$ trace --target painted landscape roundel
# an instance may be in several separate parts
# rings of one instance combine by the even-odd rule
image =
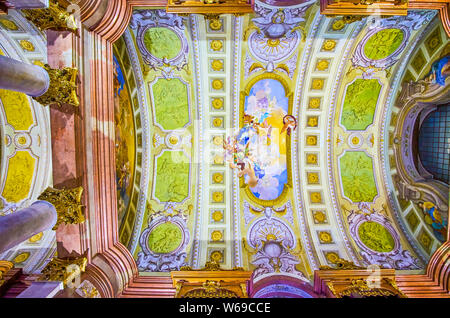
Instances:
[[[182,44],[181,40],[177,34],[172,30],[168,28],[157,27],[153,27],[146,30],[143,39],[144,44],[149,53],[157,59],[161,59],[165,58],[169,60],[173,59],[178,55],[182,48]]]

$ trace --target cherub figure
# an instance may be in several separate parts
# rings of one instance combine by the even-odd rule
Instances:
[[[287,131],[287,135],[289,135],[290,137],[291,131],[292,131],[296,129],[297,125],[297,121],[295,117],[291,115],[286,115],[283,119],[283,123],[284,125],[281,131],[282,134],[285,131]]]

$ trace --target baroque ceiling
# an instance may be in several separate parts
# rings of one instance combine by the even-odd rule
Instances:
[[[216,261],[224,268],[242,267],[253,271],[256,277],[280,271],[309,281],[320,265],[332,265],[339,257],[364,266],[372,264],[403,270],[423,270],[431,254],[440,244],[418,205],[401,199],[393,177],[395,168],[390,160],[393,151],[389,143],[390,123],[402,82],[423,79],[430,71],[432,63],[448,53],[448,39],[434,11],[411,11],[407,16],[382,19],[373,16],[348,24],[340,18],[328,18],[319,14],[319,7],[315,0],[282,9],[257,2],[255,14],[238,16],[222,15],[217,19],[196,15],[180,16],[156,9],[138,9],[134,11],[129,27],[115,46],[116,148],[116,169],[120,239],[132,253],[142,275],[179,270],[183,265],[201,269],[207,261]],[[405,216],[412,213],[416,218],[414,230]]]

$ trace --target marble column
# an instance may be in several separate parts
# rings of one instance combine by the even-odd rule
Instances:
[[[0,254],[19,244],[33,236],[39,233],[52,228],[56,224],[57,218],[57,213],[55,207],[50,203],[46,201],[37,201],[28,207],[8,215],[0,217]]]
[[[50,83],[49,75],[45,69],[36,65],[29,64],[0,55],[0,89],[6,89],[24,93],[32,97],[37,97],[43,95],[49,89]]]
[[[60,291],[64,289],[63,282],[57,281],[34,281],[27,289],[17,296],[17,298],[54,298]]]

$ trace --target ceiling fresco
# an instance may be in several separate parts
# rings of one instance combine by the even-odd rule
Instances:
[[[340,257],[365,266],[372,264],[403,270],[423,270],[430,256],[440,243],[416,201],[402,199],[393,171],[392,118],[399,112],[396,102],[404,82],[422,80],[433,71],[430,64],[448,55],[448,40],[435,11],[410,11],[408,16],[384,18],[373,16],[348,24],[341,19],[321,16],[317,1],[299,1],[288,7],[281,1],[257,1],[254,14],[238,16],[222,14],[217,20],[198,15],[185,16],[167,13],[162,9],[136,8],[127,31],[114,45],[116,76],[116,171],[121,241],[132,253],[142,275],[179,270],[183,265],[201,269],[208,260],[216,261],[224,268],[241,267],[254,270],[255,278],[280,271],[309,281],[320,265],[332,265]],[[416,217],[415,229],[409,224],[411,212]],[[428,246],[424,248],[423,235],[428,235]]]

